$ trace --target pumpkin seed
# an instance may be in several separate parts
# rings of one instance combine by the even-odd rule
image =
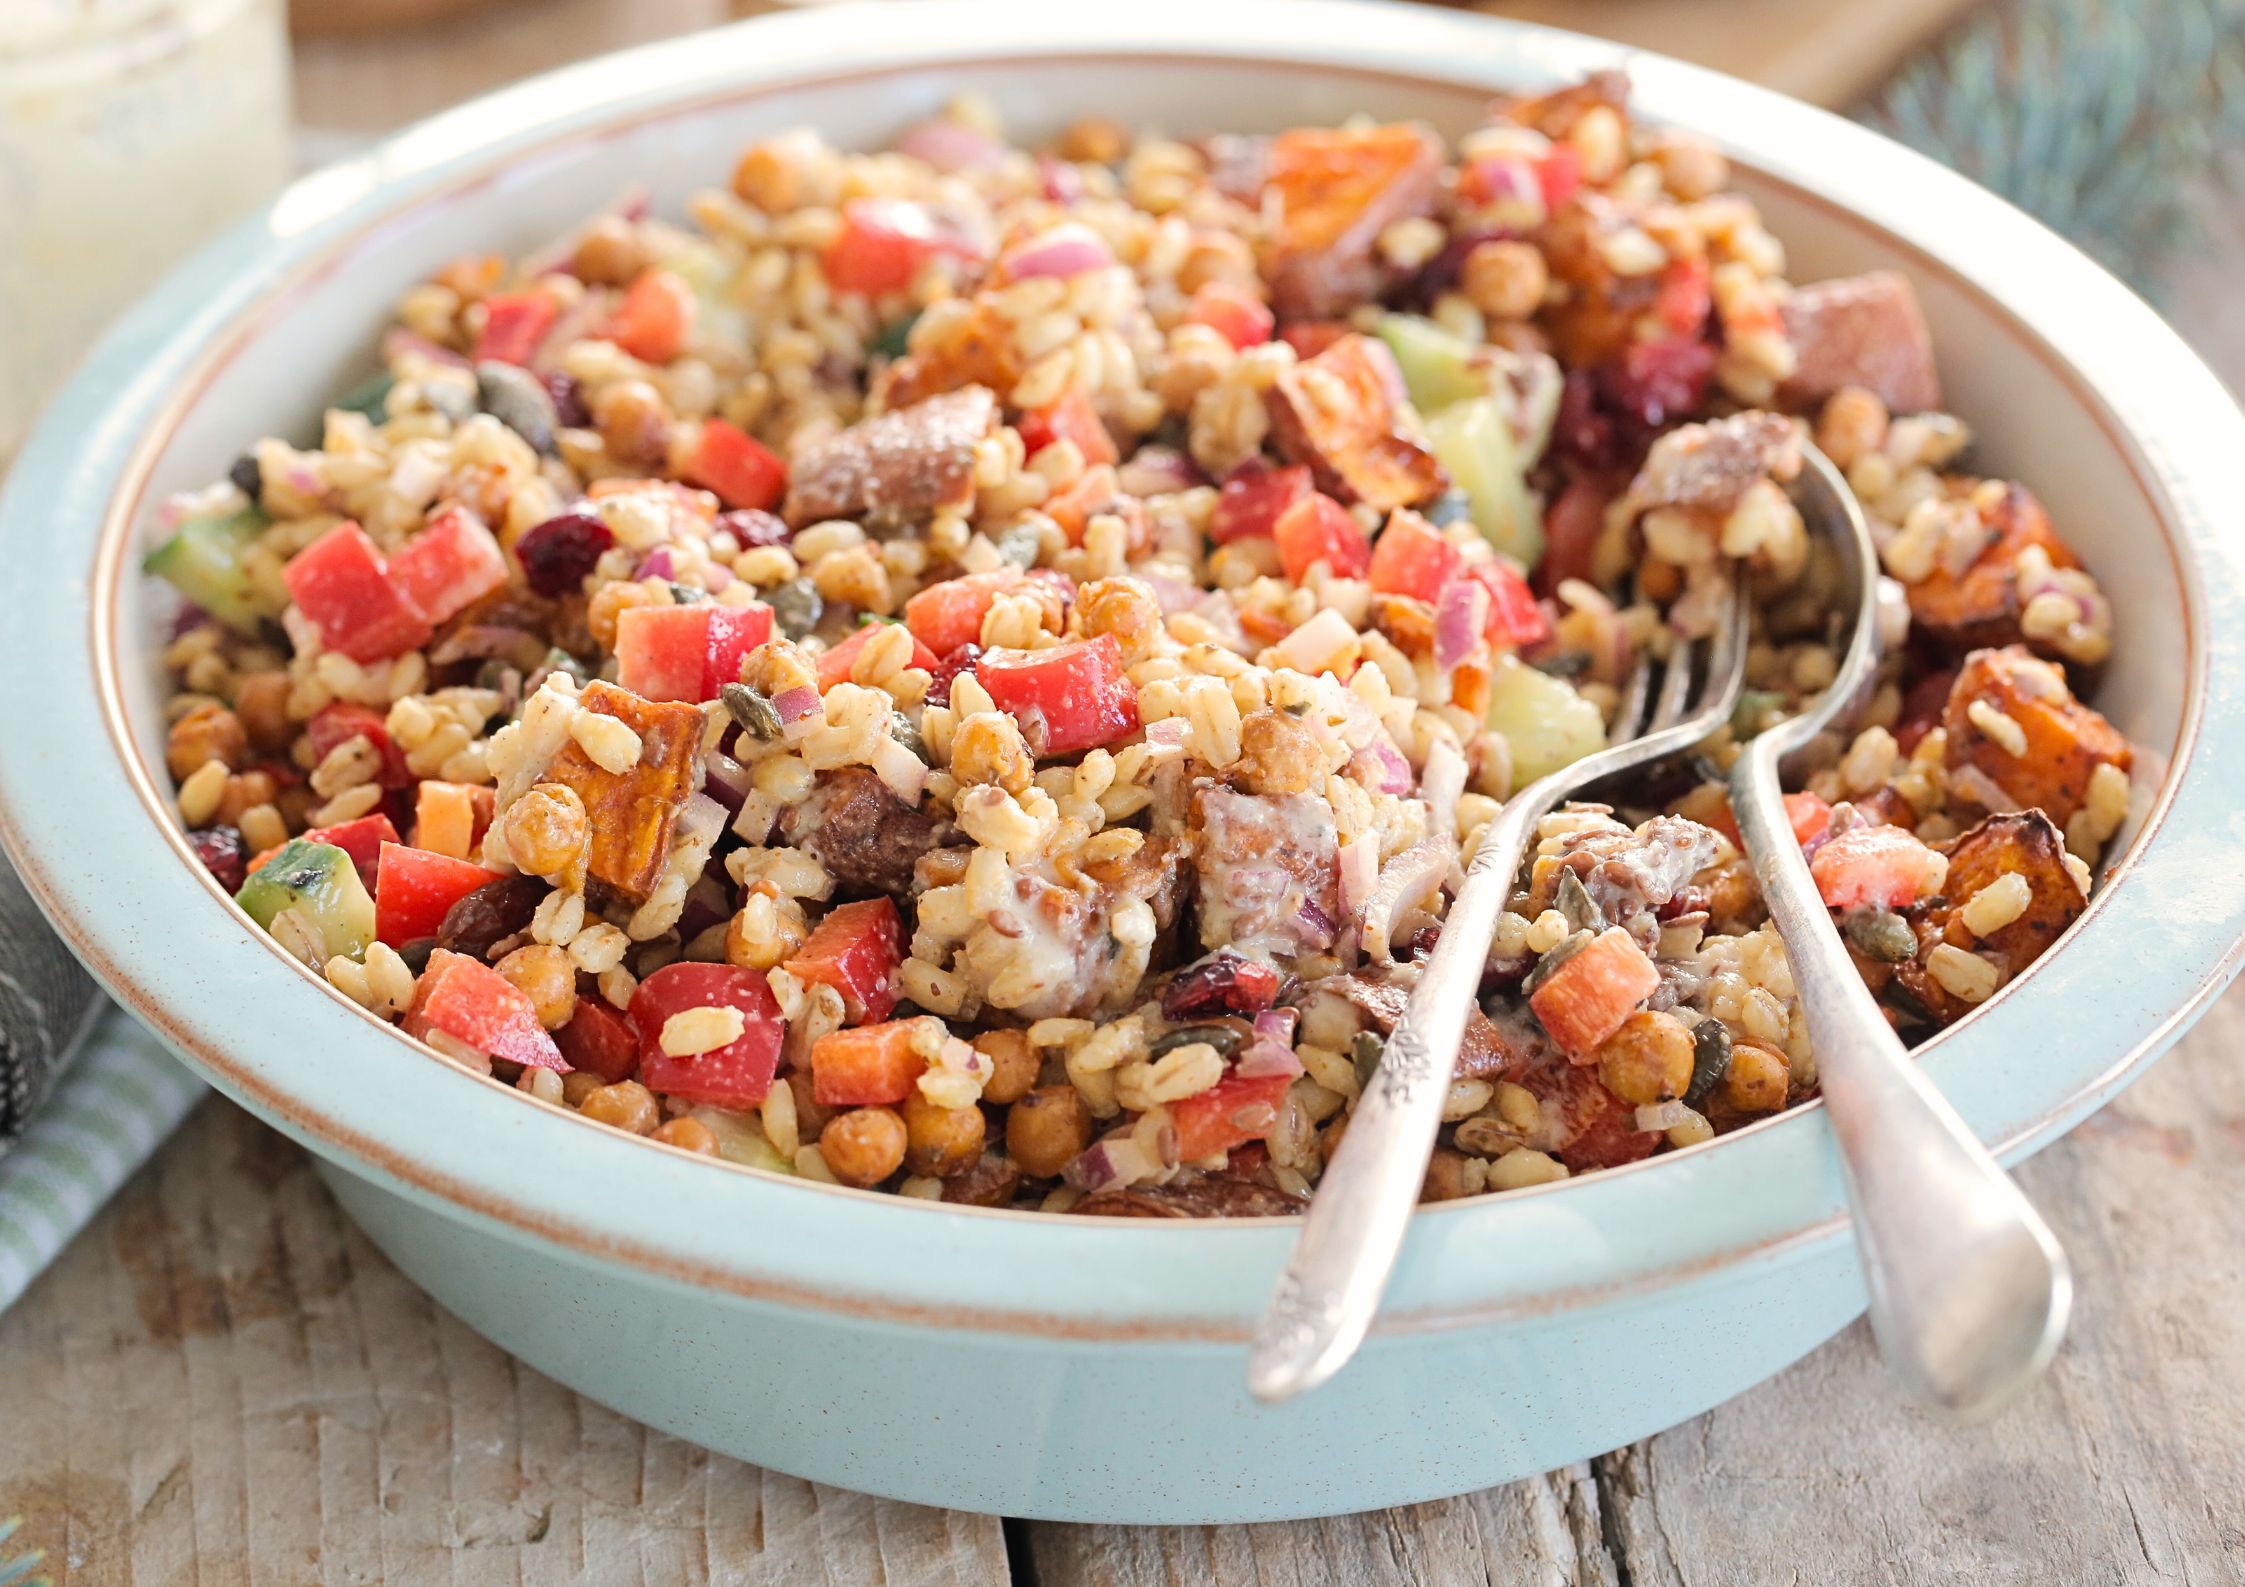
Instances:
[[[729,714],[738,727],[760,741],[769,743],[781,736],[782,724],[771,702],[757,690],[740,683],[726,683],[720,690],[721,698]]]
[[[1595,939],[1596,932],[1580,928],[1542,955],[1522,982],[1522,997],[1532,996],[1559,967],[1585,948]]]
[[[823,599],[807,577],[800,577],[779,583],[766,593],[764,599],[773,609],[778,626],[787,637],[798,640],[808,637],[816,627],[824,613]]]
[[[1555,892],[1554,904],[1574,931],[1602,931],[1607,923],[1601,907],[1589,895],[1577,872],[1570,867],[1563,870]]]
[[[1694,1029],[1694,1052],[1692,1077],[1683,1100],[1695,1108],[1701,1106],[1722,1081],[1730,1065],[1732,1056],[1732,1041],[1728,1028],[1718,1019],[1706,1016]]]
[[[1849,912],[1843,918],[1843,930],[1849,942],[1866,956],[1890,964],[1898,964],[1914,959],[1917,949],[1916,936],[1909,924],[1901,915],[1889,909],[1874,905]]]

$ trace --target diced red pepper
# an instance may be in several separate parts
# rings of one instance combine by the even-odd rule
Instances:
[[[1281,1074],[1243,1078],[1233,1073],[1198,1095],[1168,1104],[1180,1160],[1193,1163],[1250,1141],[1267,1138],[1278,1121],[1278,1111],[1293,1077]]]
[[[611,1085],[633,1076],[638,1067],[639,1045],[637,1032],[625,1015],[598,997],[580,995],[570,1021],[553,1034],[557,1047],[572,1069],[595,1075]]]
[[[735,1109],[759,1106],[771,1091],[785,1034],[785,1022],[764,974],[724,964],[678,963],[659,969],[640,983],[630,1005],[630,1017],[639,1037],[640,1080],[653,1090],[690,1102]],[[736,1008],[745,1017],[743,1034],[725,1047],[686,1057],[672,1057],[660,1049],[662,1027],[673,1014],[704,1006]]]
[[[306,724],[306,734],[316,758],[323,759],[339,745],[359,736],[367,738],[381,757],[380,783],[386,790],[410,787],[416,780],[402,751],[398,749],[388,732],[383,714],[353,702],[336,701],[318,710]]]
[[[1017,425],[1027,455],[1033,457],[1047,446],[1062,440],[1074,441],[1089,467],[1118,462],[1120,453],[1088,397],[1077,387],[1070,386],[1056,402],[1025,413]]]
[[[1534,162],[1535,175],[1547,214],[1554,212],[1569,200],[1580,187],[1583,177],[1580,153],[1571,144],[1559,143],[1543,152]]]
[[[1658,970],[1625,928],[1611,926],[1551,972],[1528,1000],[1531,1009],[1556,1044],[1574,1063],[1590,1063],[1597,1049],[1661,983]]]
[[[531,998],[493,969],[469,956],[442,949],[434,951],[417,985],[416,998],[403,1024],[408,1034],[425,1039],[431,1031],[439,1032],[493,1058],[564,1072],[570,1067],[551,1036],[543,1029]]]
[[[388,576],[401,595],[431,625],[443,623],[480,598],[505,585],[508,575],[505,557],[495,536],[472,511],[455,504],[440,509],[388,562]]]
[[[1829,825],[1831,806],[1818,795],[1805,790],[1784,795],[1783,804],[1796,842],[1805,845],[1815,838],[1823,836]]]
[[[387,815],[375,814],[326,827],[310,829],[302,835],[304,841],[335,846],[349,855],[363,883],[371,894],[375,892],[378,882],[380,852],[385,844],[395,844],[399,841],[397,829]]]
[[[1237,351],[1269,341],[1275,328],[1275,317],[1266,303],[1244,288],[1225,282],[1206,282],[1196,290],[1186,312],[1185,321],[1213,328]]]
[[[901,922],[893,900],[885,897],[841,905],[831,910],[783,967],[802,982],[829,985],[841,994],[846,1014],[853,1024],[885,1020],[898,1002],[894,976],[901,959]]]
[[[843,228],[822,254],[822,268],[830,286],[840,292],[876,295],[902,291],[909,287],[924,263],[940,254],[979,259],[983,251],[925,203],[893,198],[861,198],[848,201],[843,208]]]
[[[1256,458],[1236,468],[1221,484],[1209,531],[1212,541],[1221,544],[1248,537],[1272,534],[1275,524],[1287,509],[1314,491],[1310,469],[1300,465],[1276,467]]]
[[[1703,256],[1675,258],[1662,273],[1654,304],[1654,313],[1670,330],[1680,335],[1693,336],[1703,327],[1711,310],[1711,271],[1707,258]]]
[[[1904,828],[1888,825],[1855,827],[1825,841],[1809,861],[1812,874],[1827,907],[1843,910],[1873,904],[1896,910],[1915,902],[1941,868],[1941,857]]]
[[[554,299],[544,291],[534,290],[522,293],[496,295],[485,299],[485,322],[474,349],[474,358],[527,366],[558,318],[559,308]]]
[[[645,270],[632,282],[608,323],[608,338],[633,357],[650,364],[667,364],[678,356],[692,333],[697,304],[691,287],[673,271],[657,268]]]
[[[905,1101],[928,1066],[916,1044],[922,1027],[918,1017],[834,1032],[815,1041],[811,1054],[814,1100],[832,1107],[883,1106]]]
[[[937,656],[948,656],[967,644],[979,643],[984,620],[997,597],[1020,588],[1025,581],[1020,569],[1010,567],[986,573],[960,576],[929,586],[912,596],[904,605],[903,620],[915,637]]]
[[[432,851],[409,847],[389,840],[379,845],[375,894],[377,939],[394,948],[420,939],[436,937],[450,908],[469,893],[503,877],[501,872]]]
[[[851,668],[858,654],[870,640],[878,624],[867,623],[818,657],[819,687],[822,693],[849,679]],[[939,656],[915,636],[910,666],[927,669],[932,673],[939,664]]]
[[[773,626],[773,610],[759,602],[739,609],[704,601],[665,607],[626,607],[617,617],[615,649],[621,686],[647,700],[699,702],[716,698],[725,683],[738,682],[741,663],[748,653],[769,639]]]
[[[1540,643],[1551,635],[1551,625],[1528,583],[1504,563],[1483,560],[1468,567],[1467,576],[1482,584],[1491,598],[1484,632],[1489,643],[1495,648],[1526,648]]]
[[[1418,514],[1407,509],[1395,510],[1373,546],[1367,576],[1375,592],[1408,596],[1434,604],[1445,587],[1464,565],[1463,552],[1436,527]]]
[[[1315,492],[1289,506],[1272,527],[1281,563],[1288,578],[1299,582],[1314,564],[1322,561],[1336,577],[1361,577],[1368,569],[1371,552],[1366,536],[1348,509],[1328,496]]]
[[[389,578],[387,565],[375,544],[355,522],[345,521],[293,556],[281,574],[295,605],[319,631],[324,646],[363,664],[382,661],[419,647],[430,638],[432,626]]]
[[[1135,687],[1126,676],[1119,647],[1112,634],[1090,640],[1066,643],[1035,651],[993,649],[976,661],[976,678],[999,709],[1014,717],[1031,751],[1039,757],[1061,756],[1102,745],[1136,730],[1140,724]]]
[[[712,417],[704,422],[701,433],[682,470],[688,481],[714,492],[727,507],[736,510],[771,510],[782,500],[787,488],[787,465],[778,455],[728,421]]]

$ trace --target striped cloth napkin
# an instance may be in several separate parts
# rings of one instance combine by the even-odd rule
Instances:
[[[5,1311],[208,1091],[204,1083],[171,1057],[147,1030],[120,1009],[104,1007],[82,1046],[15,1142],[0,1157],[0,1313]]]

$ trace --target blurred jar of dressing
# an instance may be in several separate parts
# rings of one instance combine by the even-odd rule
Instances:
[[[113,315],[195,246],[278,190],[290,170],[288,61],[283,0],[0,0],[0,296],[0,465],[5,463],[50,391]]]

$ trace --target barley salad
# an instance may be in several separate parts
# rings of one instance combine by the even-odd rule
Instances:
[[[2111,607],[2024,484],[1973,475],[1909,283],[1887,272],[1800,286],[1713,148],[1630,119],[1625,79],[1609,74],[1495,107],[1453,147],[1412,123],[1178,141],[1093,116],[1029,150],[970,99],[863,156],[799,130],[758,144],[675,225],[628,196],[529,258],[460,258],[399,303],[375,379],[327,407],[316,447],[259,440],[217,485],[167,503],[148,567],[181,591],[167,760],[195,851],[256,924],[338,989],[451,1060],[613,1127],[773,1171],[961,1203],[1162,1218],[1291,1212],[1316,1184],[1483,827],[1511,789],[1598,748],[1635,660],[1706,631],[1740,562],[1758,595],[1748,690],[1730,727],[1660,776],[1548,817],[1497,934],[1423,1194],[1429,1201],[1529,1186],[1691,1145],[1816,1095],[1816,1071],[1784,956],[1740,856],[1720,779],[1738,744],[1831,679],[1834,587],[1784,492],[1809,435],[1847,472],[1880,541],[1890,662],[1862,729],[1788,798],[1796,833],[1865,977],[1905,1034],[1936,1030],[2014,979],[2077,916],[2129,802],[2129,744],[2080,700],[2112,644]]]

